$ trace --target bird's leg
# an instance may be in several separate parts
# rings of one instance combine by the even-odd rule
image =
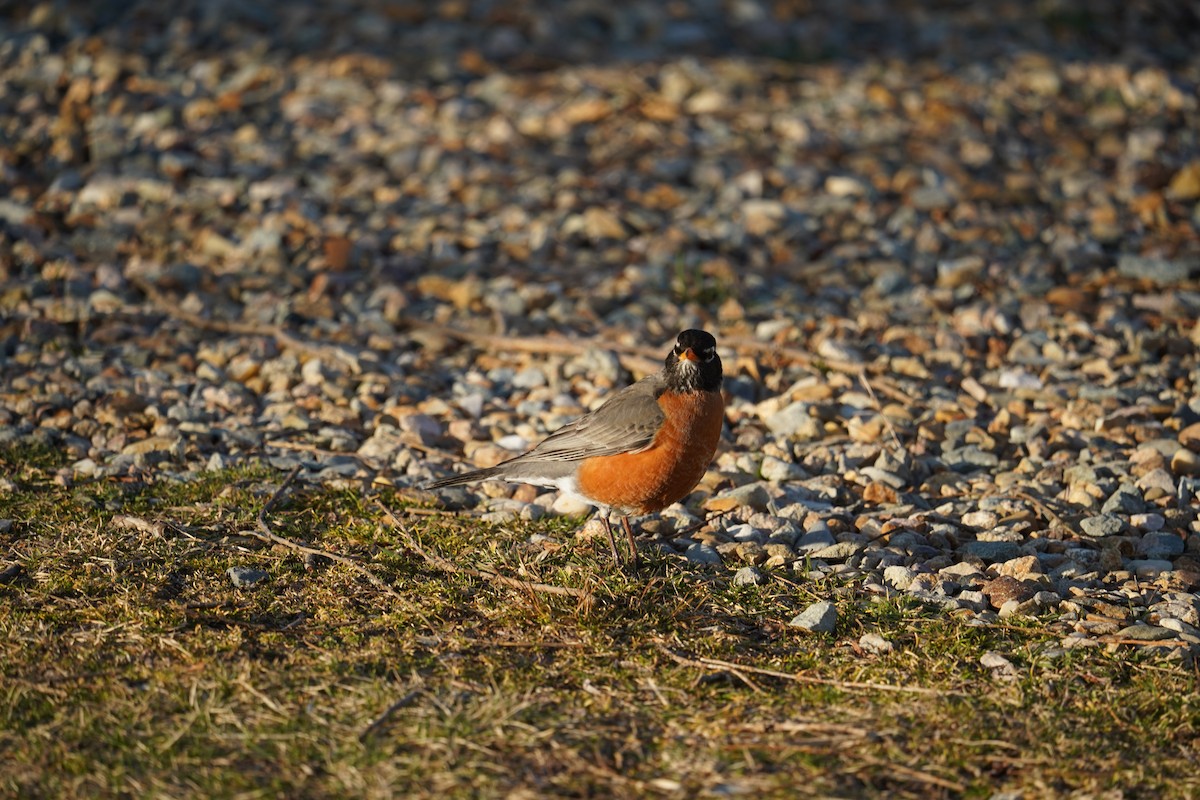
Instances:
[[[604,526],[608,539],[615,564],[620,564],[620,560],[614,536],[611,527],[610,521],[607,512],[602,510],[599,514]]]
[[[621,515],[622,524],[626,533],[631,551],[631,564],[635,569],[639,563],[639,558],[632,528],[627,515]]]

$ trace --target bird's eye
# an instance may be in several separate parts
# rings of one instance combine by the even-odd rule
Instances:
[[[715,349],[711,348],[706,348],[702,353],[702,357],[703,361],[707,362],[713,360],[716,355]]]

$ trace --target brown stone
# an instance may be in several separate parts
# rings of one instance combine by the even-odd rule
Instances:
[[[1037,583],[1030,581],[1023,581],[1007,575],[1003,575],[983,584],[982,591],[993,608],[998,609],[1011,599],[1021,603],[1030,599],[1042,588]]]

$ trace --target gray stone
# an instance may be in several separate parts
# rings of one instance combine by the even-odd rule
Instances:
[[[872,480],[886,485],[894,489],[903,489],[908,481],[897,473],[875,467],[865,467],[859,470],[861,475]]]
[[[980,661],[981,666],[992,671],[995,676],[1006,678],[1013,678],[1017,676],[1018,672],[1016,667],[1008,658],[1001,654],[994,651],[987,651],[981,656]]]
[[[976,529],[985,530],[990,530],[996,527],[999,522],[999,517],[995,512],[986,510],[976,510],[962,515],[961,519],[961,523],[965,526]]]
[[[513,387],[528,389],[544,386],[547,382],[545,374],[542,370],[535,367],[530,367],[517,372],[512,379],[512,383]]]
[[[705,504],[706,509],[718,511],[725,510],[737,507],[749,507],[757,511],[765,511],[770,502],[770,496],[764,485],[760,481],[733,488],[721,493],[709,499]]]
[[[997,541],[971,541],[960,546],[959,551],[961,555],[975,557],[990,563],[1005,562],[1018,557],[1020,553],[1020,548],[1016,543]]]
[[[235,566],[228,569],[227,574],[234,585],[239,588],[244,588],[252,586],[260,582],[268,577],[267,572],[252,568]]]
[[[1010,430],[1009,441],[1013,444],[1025,444],[1030,441],[1034,440],[1045,435],[1047,429],[1044,425],[1040,424],[1034,425],[1021,425],[1015,426]]]
[[[803,470],[797,465],[769,455],[763,458],[760,470],[761,477],[765,480],[773,482],[785,481],[806,476]]]
[[[943,453],[943,460],[950,468],[960,472],[973,470],[977,468],[992,468],[998,466],[999,458],[996,454],[983,450],[977,445],[971,444]]]
[[[472,419],[477,420],[481,417],[484,408],[485,398],[481,392],[473,392],[457,399],[458,406]]]
[[[1171,285],[1186,281],[1192,272],[1200,269],[1200,261],[1193,258],[1174,259],[1128,254],[1124,254],[1118,257],[1117,269],[1119,274],[1124,277],[1148,280],[1159,285]]]
[[[1063,478],[1068,484],[1072,486],[1081,484],[1086,486],[1096,484],[1098,477],[1094,468],[1087,464],[1076,464],[1065,469],[1063,473]]]
[[[809,438],[818,432],[817,421],[810,413],[811,404],[803,401],[797,401],[768,416],[764,421],[768,429],[777,436],[788,437],[801,434],[805,438]]]
[[[977,579],[982,577],[978,567],[972,564],[965,562],[958,562],[949,565],[939,570],[940,574],[957,579],[961,582],[965,579]]]
[[[876,655],[881,655],[893,652],[894,648],[893,642],[876,633],[871,632],[863,635],[859,640],[859,646],[865,652]]]
[[[823,525],[813,528],[802,535],[796,546],[797,549],[803,552],[811,552],[820,550],[837,543],[829,528]]]
[[[1074,632],[1061,639],[1061,646],[1067,650],[1083,648],[1090,648],[1099,647],[1101,643],[1096,639],[1089,637],[1085,632]]]
[[[1168,617],[1163,617],[1159,619],[1159,626],[1193,638],[1200,638],[1200,629],[1179,619]]]
[[[819,559],[831,561],[847,559],[859,553],[864,549],[864,545],[854,542],[839,542],[834,544],[811,552],[810,556],[815,559]]]
[[[1036,592],[1032,599],[1037,605],[1048,608],[1052,608],[1058,606],[1062,601],[1061,597],[1057,592],[1046,590]]]
[[[91,478],[100,474],[101,470],[98,464],[91,458],[84,458],[72,464],[72,470],[79,476]]]
[[[590,349],[568,362],[564,367],[564,375],[569,378],[578,375],[584,375],[594,380],[603,380],[611,384],[617,384],[621,382],[624,371],[616,354],[612,351],[601,349]]]
[[[688,561],[699,564],[722,564],[720,555],[715,548],[709,545],[701,543],[695,543],[687,547],[684,554]]]
[[[836,361],[841,361],[855,363],[860,363],[863,357],[860,349],[851,342],[838,340],[833,338],[822,338],[817,345],[817,353],[820,357]]]
[[[1032,599],[1022,601],[1014,598],[1005,601],[998,610],[998,615],[1001,619],[1005,619],[1015,616],[1026,616],[1034,614],[1038,610],[1037,605]]]
[[[1165,518],[1160,514],[1150,512],[1148,513],[1140,513],[1131,515],[1129,522],[1131,526],[1140,530],[1153,532],[1161,530],[1165,524]]]
[[[560,493],[555,498],[551,506],[552,513],[561,516],[581,516],[590,513],[593,507],[588,503],[575,495],[571,494]]]
[[[519,515],[520,519],[530,521],[537,521],[543,518],[546,514],[548,510],[545,506],[537,503],[528,503],[520,511]]]
[[[836,626],[836,608],[830,603],[822,601],[811,605],[789,622],[790,626],[804,629],[814,633],[832,633]]]
[[[961,592],[956,599],[960,607],[972,610],[977,612],[981,612],[988,608],[989,604],[986,597],[982,591],[972,590],[966,590]]]
[[[909,195],[909,201],[913,207],[919,210],[926,211],[950,207],[954,202],[953,196],[944,188],[940,186],[923,186],[912,190]],[[970,277],[962,278],[952,270],[946,278],[943,268],[944,264],[954,264],[967,260],[961,259],[955,262],[939,262],[939,285],[959,285],[947,283],[951,277],[961,280],[970,280]],[[974,265],[969,263],[967,270],[969,276]]]
[[[1123,514],[1127,515],[1145,512],[1146,507],[1144,499],[1140,491],[1133,484],[1121,484],[1115,492],[1106,500],[1101,509],[1103,513],[1112,514]]]
[[[1149,492],[1153,490],[1160,496],[1167,496],[1174,495],[1176,491],[1176,483],[1170,472],[1162,468],[1155,468],[1141,476],[1137,481],[1136,485],[1144,491]],[[1147,496],[1153,498],[1153,494]]]
[[[1143,535],[1138,542],[1136,552],[1147,559],[1169,559],[1182,554],[1185,549],[1185,542],[1180,536],[1174,533],[1159,531],[1153,531]]]
[[[885,568],[883,572],[883,576],[885,584],[889,585],[900,591],[906,591],[913,583],[915,575],[914,571],[908,567],[899,565],[893,565]]]
[[[1125,567],[1139,577],[1148,578],[1156,577],[1162,573],[1173,571],[1174,567],[1171,561],[1164,559],[1135,559],[1128,562]]]
[[[743,523],[743,524],[732,525],[725,529],[725,536],[736,542],[755,542],[761,544],[765,542],[767,538],[767,532],[750,524]]]
[[[1081,520],[1080,527],[1083,534],[1090,537],[1095,538],[1117,535],[1123,532],[1126,527],[1125,521],[1111,514],[1102,514],[1097,516],[1087,517]]]
[[[732,580],[733,585],[738,586],[752,586],[759,585],[764,582],[765,578],[759,570],[752,566],[745,566],[737,570]]]
[[[1190,593],[1174,593],[1173,596],[1151,606],[1149,611],[1162,617],[1179,619],[1193,626],[1200,626],[1200,597]]]
[[[1177,638],[1178,632],[1167,628],[1141,623],[1137,623],[1121,629],[1114,635],[1119,638],[1152,641],[1159,641]]]

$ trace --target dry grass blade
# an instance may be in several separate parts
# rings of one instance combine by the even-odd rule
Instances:
[[[164,527],[162,523],[154,522],[138,517],[119,514],[112,517],[110,523],[113,527],[137,531],[137,532],[155,535],[162,536],[164,532]]]
[[[897,450],[903,453],[907,452],[898,435],[891,421],[885,413],[882,406],[877,397],[871,383],[868,379],[865,369],[859,371],[858,377],[875,407],[877,412],[885,425]]]
[[[880,767],[905,779],[915,782],[939,787],[953,792],[962,793],[966,791],[967,787],[960,783],[920,770],[897,763],[873,759],[867,759],[865,763]]]
[[[526,581],[505,576],[490,571],[460,566],[424,549],[387,506],[377,500],[377,504],[385,514],[395,530],[405,541],[406,546],[433,567],[441,571],[454,574],[462,574],[480,578],[496,584],[518,589],[531,593],[539,593],[575,597],[590,605],[595,601],[591,592],[573,587],[567,587],[537,582]]]
[[[654,642],[656,648],[681,665],[713,671],[728,671],[733,674],[746,673],[771,677],[802,683],[829,686],[850,691],[882,691],[940,696],[959,695],[962,693],[915,686],[902,686],[870,682],[847,681],[809,676],[750,666],[708,657],[693,658],[679,655],[661,642]]]
[[[774,359],[791,364],[795,364],[814,369],[822,367],[846,374],[856,375],[863,369],[863,365],[856,362],[833,360],[813,356],[810,352],[800,348],[780,345],[742,337],[729,337],[723,340],[723,345],[736,351],[767,355]]]
[[[361,374],[362,368],[358,356],[344,348],[332,344],[307,341],[294,335],[280,326],[210,319],[184,310],[164,296],[156,287],[144,280],[134,279],[133,283],[143,292],[159,312],[173,319],[198,329],[249,336],[260,336],[274,339],[281,348],[318,356],[322,356],[343,362],[353,374]]]
[[[398,710],[410,704],[422,694],[422,688],[414,688],[406,693],[399,699],[392,704],[360,733],[358,737],[360,742],[365,742],[381,729]]]
[[[276,503],[281,499],[298,474],[301,468],[297,466],[288,475],[257,515],[258,530],[254,533],[259,538],[270,543],[284,546],[302,554],[319,556],[347,566],[364,577],[375,586],[396,599],[403,599],[396,591],[355,559],[325,550],[301,544],[278,534],[272,531],[267,522],[267,516]]]
[[[409,327],[428,331],[446,337],[476,345],[491,351],[575,356],[583,354],[598,347],[595,341],[550,337],[517,336],[478,333],[415,319],[407,321]],[[633,372],[648,374],[661,369],[661,359],[648,350],[620,345],[606,338],[604,348],[615,352],[623,367]]]
[[[1017,490],[1013,492],[1014,496],[1027,501],[1032,505],[1046,521],[1052,525],[1065,528],[1065,524],[1059,515],[1055,512],[1044,502],[1029,492],[1021,490]]]

